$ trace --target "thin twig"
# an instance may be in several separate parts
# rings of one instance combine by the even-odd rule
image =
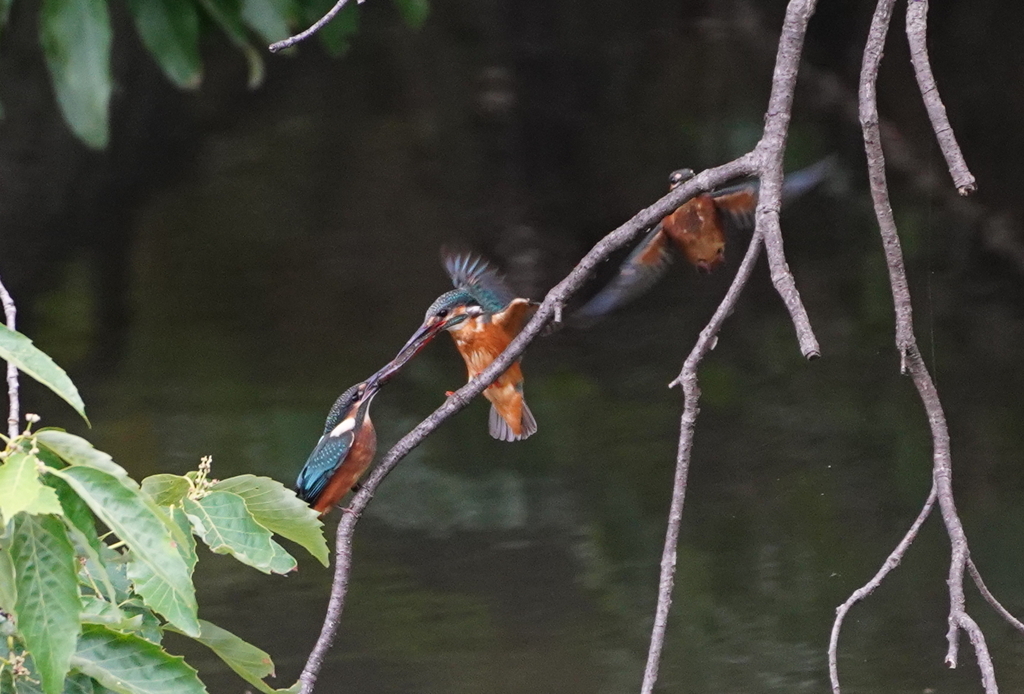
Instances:
[[[442,405],[393,446],[367,478],[362,488],[353,498],[337,529],[335,576],[327,613],[320,635],[300,677],[301,692],[308,694],[312,692],[327,652],[334,639],[344,606],[352,560],[352,538],[358,519],[382,481],[406,455],[447,419],[463,408],[511,365],[554,317],[558,309],[579,290],[597,265],[646,229],[651,227],[697,193],[712,189],[732,179],[754,173],[754,157],[749,153],[730,162],[703,172],[673,190],[654,204],[643,210],[597,243],[581,260],[565,279],[549,291],[533,317],[518,335],[490,366],[448,398]]]
[[[899,565],[910,546],[916,538],[921,527],[933,509],[937,496],[937,487],[934,481],[924,505],[915,521],[872,579],[851,594],[844,603],[837,608],[835,621],[832,628],[828,652],[829,670],[833,694],[840,694],[840,686],[838,674],[838,640],[843,621],[853,605],[870,595],[881,583],[884,578]]]
[[[997,613],[1001,616],[1012,626],[1020,632],[1024,633],[1024,623],[1021,622],[1000,603],[989,590],[985,584],[979,571],[970,557],[967,561],[967,568],[975,583],[981,595]]]
[[[933,477],[943,518],[952,545],[948,580],[950,607],[948,620],[946,664],[955,668],[958,660],[959,630],[964,629],[976,650],[983,685],[987,694],[994,694],[998,691],[991,659],[980,628],[966,613],[963,586],[963,575],[969,552],[966,537],[955,506],[952,489],[952,469],[948,430],[938,393],[918,349],[913,330],[911,302],[900,243],[889,199],[878,122],[876,83],[894,0],[879,0],[871,25],[863,59],[859,89],[860,117],[864,139],[872,197],[883,243],[896,315],[896,344],[901,356],[901,370],[911,376],[928,417],[933,441]]]
[[[942,152],[946,160],[949,171],[958,192],[964,197],[976,191],[976,179],[969,170],[948,119],[945,107],[941,99],[935,79],[931,69],[927,46],[927,22],[928,0],[908,0],[906,19],[906,31],[909,43],[911,60],[922,97]]]
[[[673,490],[661,563],[657,606],[641,692],[645,694],[652,692],[657,679],[672,599],[678,542],[696,421],[699,410],[700,391],[697,381],[697,369],[704,356],[713,349],[717,342],[717,335],[725,321],[732,312],[753,271],[763,243],[763,237],[755,231],[732,284],[709,322],[702,331],[695,345],[684,363],[681,373],[669,386],[682,385],[683,405]]]
[[[779,219],[783,178],[783,159],[806,28],[818,0],[792,0],[788,5],[779,42],[763,135],[755,150],[759,156],[758,171],[761,180],[758,203],[755,213],[756,227],[763,235],[773,282],[793,321],[802,354],[809,360],[820,356],[820,348],[785,258]]]
[[[304,40],[317,32],[337,15],[340,10],[344,7],[348,0],[337,0],[336,4],[322,17],[315,23],[305,30],[297,34],[280,41],[270,44],[269,48],[270,52],[275,53],[292,46]],[[360,4],[365,0],[356,0]]]
[[[9,402],[8,431],[9,438],[13,439],[18,435],[20,426],[19,380],[17,367],[8,361],[6,369]],[[0,280],[0,300],[3,306],[7,327],[12,331],[16,329],[16,309],[13,299]]]

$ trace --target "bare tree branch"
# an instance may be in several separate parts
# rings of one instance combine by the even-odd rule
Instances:
[[[900,542],[885,560],[882,566],[872,579],[855,591],[837,610],[831,633],[828,655],[830,676],[833,694],[840,694],[840,685],[838,675],[838,639],[845,616],[854,605],[868,596],[879,586],[884,578],[899,565],[910,546],[916,538],[921,527],[933,509],[937,496],[937,487],[933,480],[932,488],[920,513]]]
[[[269,48],[270,52],[275,53],[292,46],[308,38],[317,32],[334,18],[337,14],[346,4],[349,0],[337,0],[336,4],[322,17],[307,29],[286,39],[270,44]],[[365,0],[355,0],[360,4]]]
[[[918,349],[913,330],[911,301],[904,265],[901,246],[889,200],[878,120],[876,85],[879,67],[895,0],[879,0],[872,21],[863,57],[859,91],[860,111],[872,197],[883,243],[896,315],[896,344],[901,356],[901,371],[911,376],[928,417],[933,441],[933,478],[942,515],[951,543],[951,556],[948,583],[950,598],[948,621],[946,664],[955,668],[958,662],[959,630],[964,629],[975,648],[986,694],[998,692],[992,662],[981,630],[965,610],[963,575],[969,552],[966,537],[954,503],[952,488],[952,471],[948,429],[938,393]]]
[[[810,359],[820,356],[820,349],[784,255],[781,230],[779,221],[783,178],[783,156],[787,139],[793,100],[807,26],[818,0],[790,0],[779,41],[763,136],[754,151],[758,156],[758,174],[761,179],[758,205],[755,213],[757,233],[761,234],[765,244],[773,282],[791,316],[804,357]]]
[[[8,361],[6,373],[8,387],[9,407],[9,415],[7,421],[9,438],[13,439],[18,435],[20,426],[19,377],[17,367]],[[7,327],[12,331],[16,329],[16,309],[13,299],[0,280],[0,300],[3,306]]]
[[[645,694],[652,692],[657,679],[672,598],[678,541],[696,421],[699,410],[699,389],[697,381],[697,368],[702,360],[716,345],[718,332],[735,307],[737,300],[748,282],[760,253],[763,237],[756,231],[729,289],[710,321],[703,330],[685,362],[681,373],[669,386],[681,385],[683,393],[683,410],[677,454],[677,463],[660,572],[658,598],[648,657],[641,691]]]
[[[782,162],[791,114],[792,103],[807,25],[816,5],[816,0],[791,0],[788,6],[779,43],[772,88],[762,138],[752,153],[761,181],[754,233],[746,254],[728,291],[685,361],[680,374],[669,386],[682,385],[684,403],[677,454],[677,465],[661,563],[657,606],[641,693],[650,694],[656,684],[672,598],[677,548],[700,395],[696,371],[704,357],[717,343],[718,335],[726,319],[732,312],[749,279],[763,243],[766,247],[773,281],[791,316],[803,355],[809,359],[819,357],[820,349],[784,255],[779,217],[783,176]]]
[[[1024,633],[1024,624],[1015,617],[994,597],[985,584],[979,571],[970,556],[967,561],[967,567],[979,591],[983,597],[997,613],[1001,616],[1012,626],[1020,632]]]
[[[931,69],[927,46],[927,22],[928,0],[908,0],[906,19],[906,31],[910,48],[910,55],[918,85],[941,150],[945,158],[954,183],[960,195],[965,196],[976,191],[976,180],[969,170],[950,124]]]

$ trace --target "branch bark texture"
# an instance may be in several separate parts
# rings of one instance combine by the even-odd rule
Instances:
[[[8,387],[9,407],[9,413],[7,421],[8,437],[12,439],[18,436],[20,425],[19,377],[17,367],[9,361],[6,366],[6,375]],[[16,329],[16,308],[13,299],[0,280],[0,303],[2,303],[7,327],[12,331]]]

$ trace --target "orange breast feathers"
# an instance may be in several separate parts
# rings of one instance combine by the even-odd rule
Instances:
[[[356,433],[352,445],[340,467],[334,473],[313,508],[322,515],[330,511],[352,488],[369,466],[376,452],[376,434],[372,423],[367,415],[363,426]]]
[[[718,210],[712,196],[703,194],[689,201],[663,220],[663,229],[676,243],[679,249],[690,263],[704,270],[712,270],[724,260],[724,250],[726,241]]]
[[[481,316],[468,319],[451,332],[454,341],[467,366],[468,378],[471,379],[487,368],[521,330],[526,321],[536,310],[536,305],[523,298],[516,298],[502,311],[489,316]],[[489,390],[520,383],[523,379],[518,359],[487,389]]]

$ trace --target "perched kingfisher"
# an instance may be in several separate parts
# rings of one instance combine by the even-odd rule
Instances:
[[[428,309],[424,321],[395,360],[404,363],[443,329],[449,332],[466,364],[469,380],[479,374],[507,347],[539,305],[524,298],[516,298],[495,268],[481,258],[470,254],[445,253],[444,263],[455,289],[441,295]],[[492,404],[489,417],[489,434],[498,440],[513,441],[526,439],[538,430],[535,418],[524,400],[521,361],[517,360],[482,393]]]
[[[296,483],[297,496],[307,502],[322,516],[329,512],[357,483],[372,461],[376,450],[376,436],[369,412],[372,401],[381,388],[418,350],[403,353],[367,380],[348,389],[336,400],[327,417],[323,433],[299,474]]]
[[[615,278],[575,313],[574,319],[584,324],[595,321],[650,289],[663,274],[671,260],[670,240],[684,257],[701,272],[711,272],[725,261],[726,229],[749,230],[754,227],[754,213],[758,199],[759,181],[751,181],[707,193],[702,193],[687,201],[653,228],[623,263]],[[785,177],[782,190],[783,202],[788,202],[818,185],[835,167],[834,158],[830,157]],[[680,169],[671,174],[669,180],[670,191],[694,176],[692,169]]]

